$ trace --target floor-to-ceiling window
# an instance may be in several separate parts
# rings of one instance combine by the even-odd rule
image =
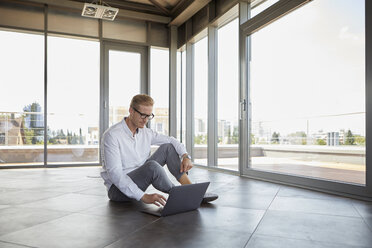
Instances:
[[[99,66],[100,57],[99,48],[99,42],[86,40],[48,36],[48,89],[47,93],[48,97],[48,143],[47,147],[48,155],[48,164],[85,163],[98,163],[99,135],[99,99],[99,77],[100,79]]]
[[[207,133],[208,121],[208,37],[205,37],[193,44],[194,48],[194,59],[193,63],[194,67],[194,131],[194,163],[202,165],[207,165],[207,147],[208,137]]]
[[[218,52],[217,89],[217,149],[218,167],[233,170],[238,170],[238,162],[239,156],[238,152],[239,138],[239,119],[238,115],[239,109],[239,68],[238,64],[239,60],[239,25],[238,18],[237,18],[218,29]]]
[[[16,164],[21,165],[27,165],[31,164],[35,165],[44,164],[44,57],[44,36],[39,34],[25,33],[0,30],[0,87],[1,91],[0,98],[0,166]]]
[[[169,135],[169,53],[168,49],[151,48],[150,61],[151,68],[150,71],[150,94],[154,100],[155,104],[153,110],[155,117],[151,122],[151,128],[160,134]]]
[[[186,51],[178,51],[177,54],[177,138],[181,143],[185,144],[186,117]]]
[[[253,169],[329,180],[355,184],[365,184],[366,172],[365,79],[365,9],[363,0],[314,0],[250,35],[251,52],[249,89],[250,119],[250,165]]]
[[[182,97],[181,108],[182,114],[181,112],[182,124],[181,132],[182,136],[182,143],[186,145],[186,51],[183,51],[181,56],[182,60],[182,88]]]

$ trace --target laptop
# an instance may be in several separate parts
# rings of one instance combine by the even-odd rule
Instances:
[[[197,209],[200,205],[203,199],[205,193],[210,183],[209,181],[204,183],[198,183],[186,185],[176,186],[171,189],[169,193],[169,196],[164,207],[159,207],[152,205],[141,210],[141,212],[150,214],[161,217],[180,213],[190,211]]]

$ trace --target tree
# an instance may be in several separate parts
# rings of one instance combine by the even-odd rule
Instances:
[[[79,130],[79,144],[84,144],[83,136],[82,135],[82,131],[80,127]]]
[[[354,135],[352,133],[350,129],[349,129],[346,135],[345,141],[344,144],[347,145],[354,145],[355,141]]]
[[[202,134],[195,136],[194,141],[195,144],[207,144],[207,140],[206,135],[200,135]]]
[[[75,132],[71,138],[71,144],[78,144],[78,137]]]
[[[72,144],[72,133],[67,130],[67,144]]]
[[[232,144],[238,144],[239,142],[239,131],[238,127],[234,127],[233,132],[233,134],[231,138],[232,140]]]
[[[326,145],[327,144],[326,141],[325,141],[322,139],[317,139],[316,142],[317,145]]]
[[[255,137],[253,133],[251,133],[251,144],[256,144],[256,142]]]
[[[279,141],[280,133],[273,132],[275,133],[272,134],[271,143],[275,144],[279,144]]]
[[[358,135],[354,135],[355,141],[356,144],[359,145],[365,145],[365,137]]]
[[[306,138],[307,136],[305,132],[301,131],[297,131],[297,132],[289,134],[288,137],[290,137],[290,142],[291,144],[302,145],[306,145],[307,143]]]
[[[34,131],[33,129],[25,128],[24,128],[25,144],[33,144],[32,141],[33,137],[35,136]]]
[[[43,140],[44,130],[43,125],[43,121],[41,117],[38,113],[41,113],[41,107],[39,103],[37,102],[33,102],[33,103],[26,106],[23,109],[24,112],[31,112],[28,114],[26,114],[25,119],[25,128],[33,130],[33,134],[31,132],[27,132],[31,135],[32,134],[31,141],[32,144],[43,144],[44,138]]]

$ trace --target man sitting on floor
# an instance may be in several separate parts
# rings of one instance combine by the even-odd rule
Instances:
[[[160,194],[148,194],[144,192],[151,183],[158,190],[168,194],[170,190],[174,185],[167,176],[163,167],[166,163],[171,174],[182,184],[192,184],[186,173],[193,167],[191,159],[186,150],[184,145],[175,138],[160,134],[146,127],[148,120],[154,119],[154,114],[152,113],[154,102],[150,96],[144,94],[140,94],[133,97],[129,109],[129,116],[125,118],[105,131],[102,140],[101,153],[103,165],[101,175],[108,190],[108,196],[110,200],[122,202],[134,199],[148,204],[165,205],[166,198]],[[203,202],[213,201],[219,197],[214,194],[208,193],[203,197]],[[161,145],[154,154],[150,156],[151,150],[151,145]]]

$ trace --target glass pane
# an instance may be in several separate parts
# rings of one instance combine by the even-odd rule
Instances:
[[[194,47],[194,156],[194,161],[196,164],[207,165],[207,129],[208,125],[207,121],[208,117],[208,110],[207,106],[208,102],[208,38],[206,37],[201,40],[197,42],[193,45]]]
[[[365,184],[365,136],[366,132],[365,121],[365,9],[363,0],[354,1],[350,0],[318,0],[311,2],[252,35],[252,52],[250,93],[251,109],[251,143],[250,152],[251,166],[256,169],[299,175],[359,184]]]
[[[17,32],[0,31],[0,38],[1,42],[0,51],[0,87],[2,91],[0,99],[0,166],[11,165],[15,164],[24,165],[36,164],[40,165],[44,164],[44,76],[44,39],[43,35],[16,33]]]
[[[218,145],[218,167],[233,170],[238,170],[238,155],[239,133],[239,121],[238,117],[239,105],[239,68],[238,64],[239,58],[239,38],[239,23],[237,18],[218,30],[218,85],[217,116],[218,121],[217,125]]]
[[[185,57],[186,53],[185,51],[181,52],[177,52],[177,138],[179,139],[181,143],[185,144],[185,140],[186,140],[185,136],[186,122],[186,55]]]
[[[155,118],[151,122],[151,128],[157,132],[165,135],[169,135],[169,51],[164,49],[157,49],[151,48],[151,87],[151,95],[155,102],[153,112],[155,114]]]
[[[182,110],[182,117],[181,115],[182,123],[181,133],[182,137],[182,143],[186,145],[186,51],[183,51],[181,57],[182,55],[182,104],[181,102]]]
[[[181,132],[181,125],[182,117],[181,119],[182,113],[182,98],[181,100],[182,92],[182,83],[181,81],[182,75],[181,67],[182,69],[181,58],[181,52],[177,51],[177,139],[180,141],[182,141]]]
[[[99,43],[100,42],[56,37],[48,37],[48,164],[85,163],[98,163],[99,119],[99,98],[100,60]]]
[[[125,116],[129,115],[129,107],[131,100],[133,96],[140,93],[141,69],[141,57],[140,53],[110,50],[109,53],[109,127],[121,121]]]

